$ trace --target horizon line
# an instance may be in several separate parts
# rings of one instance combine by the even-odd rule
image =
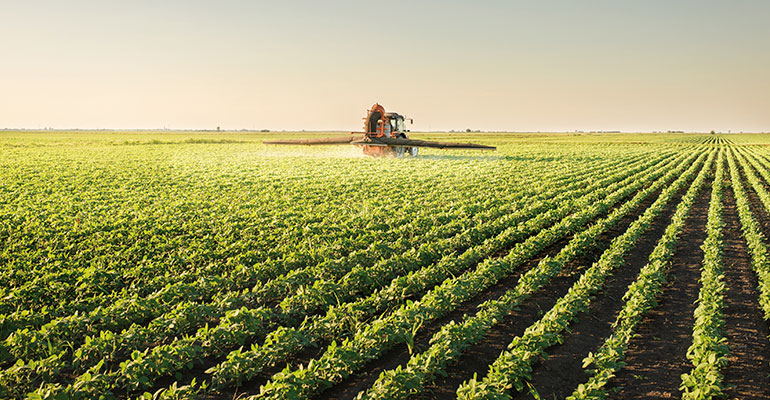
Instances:
[[[195,132],[218,133],[248,132],[253,133],[324,133],[339,132],[364,133],[350,130],[310,129],[293,130],[289,129],[249,129],[245,128],[235,129],[216,129],[164,128],[0,128],[4,132],[71,132],[75,131],[80,132]],[[510,133],[514,134],[531,133],[564,133],[625,134],[643,133],[648,134],[712,134],[708,131],[663,130],[639,131],[611,130],[572,130],[568,131],[548,130],[524,130],[520,131],[512,130],[464,130],[412,130],[411,133]],[[714,134],[769,134],[770,131],[736,131],[728,130],[728,132],[714,131]]]

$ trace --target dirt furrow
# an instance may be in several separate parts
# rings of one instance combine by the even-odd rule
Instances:
[[[550,349],[548,359],[535,366],[530,383],[542,398],[563,398],[569,395],[576,386],[584,381],[586,376],[582,368],[582,360],[590,352],[598,348],[602,340],[611,333],[611,327],[622,305],[622,298],[627,288],[636,278],[640,269],[647,263],[647,258],[665,229],[670,218],[670,214],[657,223],[655,235],[647,234],[639,245],[641,252],[635,250],[634,257],[630,257],[624,267],[613,272],[606,281],[604,288],[591,303],[588,313],[570,326],[571,333],[566,336],[563,343]],[[514,395],[514,399],[531,398],[529,394],[521,393]],[[672,213],[676,203],[672,203],[667,212]]]
[[[761,229],[761,231],[765,238],[770,238],[770,216],[764,206],[756,192],[747,179],[745,171],[739,167],[739,175],[746,191],[752,213],[759,224]],[[755,172],[760,182],[764,180]],[[749,166],[750,168],[754,168]]]
[[[461,305],[451,313],[444,317],[431,322],[421,329],[414,339],[414,347],[413,351],[420,352],[428,348],[431,337],[444,325],[452,321],[460,321],[465,314],[474,314],[478,306],[485,301],[497,298],[511,288],[515,286],[520,275],[535,266],[544,256],[554,256],[572,239],[571,235],[548,247],[534,258],[518,268],[516,272],[477,296]],[[365,369],[353,375],[346,380],[321,394],[318,398],[331,398],[344,399],[356,397],[357,393],[370,387],[382,371],[405,365],[410,357],[409,349],[404,343],[392,349],[380,358],[374,361]],[[538,316],[529,323],[534,322],[546,310],[551,307],[557,298],[565,293],[578,276],[577,274],[569,274],[554,279],[554,284],[562,288],[557,290],[554,285],[548,286],[551,292],[558,291],[559,295],[553,298],[553,302],[542,301],[536,304],[529,314]],[[572,270],[578,265],[588,265],[602,253],[599,251],[584,255],[581,259],[572,265]],[[591,220],[586,226],[606,216],[636,193],[633,193],[620,201],[607,212]],[[638,215],[651,204],[660,192],[656,192],[650,196],[651,200],[644,202],[633,214]],[[629,224],[633,219],[623,220],[621,224]],[[523,305],[522,310],[526,309],[528,305]],[[620,233],[614,233],[612,237],[616,236]],[[611,238],[605,242],[610,243]]]
[[[583,257],[567,266],[565,273],[557,277],[548,285],[546,290],[540,291],[524,302],[518,311],[510,315],[493,328],[483,340],[466,351],[462,362],[448,368],[446,377],[438,377],[418,398],[425,399],[440,399],[453,397],[456,389],[461,383],[473,377],[474,373],[483,376],[487,371],[489,366],[507,346],[514,337],[521,335],[528,326],[535,322],[563,296],[579,277],[582,270],[591,265],[609,245],[612,239],[623,233],[627,228],[657,197],[659,193],[655,193],[632,213],[628,215],[614,228],[600,237],[601,247],[589,255]],[[674,210],[674,206],[669,206],[654,223],[650,230],[641,239],[629,255],[628,262],[631,266],[639,264],[637,269],[641,267],[667,225]],[[676,204],[684,193],[683,189],[672,198],[672,204]]]
[[[646,235],[623,267],[613,272],[608,278],[602,290],[591,303],[588,313],[570,326],[570,333],[565,337],[564,342],[550,349],[548,358],[535,366],[530,383],[542,398],[563,398],[569,395],[576,386],[584,381],[586,377],[582,367],[582,360],[590,352],[598,348],[602,340],[611,333],[611,327],[622,305],[622,298],[629,285],[635,280],[640,270],[647,262],[647,258],[665,229],[677,202],[673,202],[667,211],[667,215],[656,222],[655,231]],[[528,394],[520,393],[513,396],[514,399],[531,398]]]
[[[478,305],[492,298],[496,298],[493,293],[502,293],[514,284],[521,273],[526,271],[546,256],[552,256],[559,252],[571,238],[571,236],[548,247],[534,258],[525,264],[514,274],[502,280],[495,286],[457,308],[453,313],[428,324],[414,337],[414,351],[422,351],[426,349],[431,336],[445,324],[455,319],[459,319],[465,314],[473,312]],[[376,379],[383,370],[391,369],[406,362],[409,354],[407,344],[400,344],[389,351],[383,356],[369,364],[367,368],[352,375],[345,381],[322,393],[318,398],[352,398],[361,390],[368,388]],[[260,386],[264,384],[276,373],[285,368],[287,364],[281,364],[265,370],[256,377],[240,386],[236,391],[226,391],[221,394],[234,398],[246,394],[250,395],[258,393]],[[317,346],[308,348],[292,358],[288,365],[293,369],[306,364],[312,360],[321,356],[329,343],[325,342],[318,342]],[[500,250],[501,255],[505,255],[515,245],[510,245],[505,251]],[[477,263],[464,271],[476,269]],[[414,297],[418,299],[423,293]]]
[[[499,282],[487,291],[458,307],[454,312],[449,315],[427,324],[414,338],[414,351],[421,352],[428,348],[430,338],[444,325],[454,320],[461,320],[464,314],[475,314],[476,307],[485,301],[498,297],[515,285],[520,275],[530,269],[546,256],[553,256],[561,250],[571,237],[562,240],[550,246],[536,257],[521,266],[515,273]],[[353,375],[347,380],[324,392],[319,398],[325,398],[346,399],[355,397],[357,393],[370,387],[382,371],[388,370],[407,363],[410,357],[408,346],[404,344],[400,344],[370,364],[368,368]]]
[[[486,291],[458,307],[453,313],[428,324],[414,337],[414,351],[422,351],[428,348],[430,337],[449,321],[461,319],[464,314],[474,313],[478,305],[488,300],[498,297],[516,283],[520,274],[527,271],[544,257],[556,255],[572,237],[571,235],[546,248],[534,258],[523,265],[512,275],[502,280]],[[369,364],[367,368],[352,375],[346,380],[322,393],[318,398],[352,398],[360,391],[370,387],[382,371],[393,368],[408,361],[409,357],[408,347],[404,344],[400,344],[389,351],[383,356]],[[259,393],[261,385],[265,384],[273,375],[286,367],[285,363],[267,369],[235,390],[227,390],[218,394],[230,398]],[[292,358],[288,365],[292,368],[297,368],[301,365],[305,365],[312,360],[321,356],[329,343],[325,342],[319,342]],[[607,215],[636,194],[636,192],[622,199],[607,212],[589,221],[586,226]],[[499,252],[502,257],[516,245],[514,244]],[[202,368],[198,368],[202,373],[190,375],[200,379],[205,378]],[[475,264],[463,272],[475,269],[478,264]],[[650,196],[655,199],[659,192],[655,192]],[[163,379],[163,384],[172,382],[169,377],[168,382]],[[419,299],[424,293],[412,298]],[[211,399],[219,397],[203,396]]]
[[[668,274],[668,283],[664,288],[659,305],[647,314],[641,324],[637,336],[632,339],[625,355],[626,366],[609,383],[616,391],[610,395],[610,399],[666,399],[680,396],[679,387],[681,383],[681,375],[691,369],[691,365],[685,354],[692,341],[693,315],[700,286],[699,282],[703,253],[701,246],[706,236],[705,226],[707,220],[711,183],[710,178],[701,189],[691,210],[675,248]]]
[[[724,219],[725,223],[724,240],[724,272],[727,291],[725,295],[725,314],[726,336],[729,348],[728,364],[723,371],[727,397],[731,399],[770,399],[770,387],[767,383],[767,378],[770,374],[770,343],[767,338],[770,333],[766,322],[762,317],[762,312],[758,303],[757,278],[753,271],[746,241],[742,234],[733,191],[728,187],[725,193]]]

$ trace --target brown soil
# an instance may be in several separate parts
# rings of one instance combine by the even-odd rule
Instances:
[[[496,285],[460,306],[451,314],[427,324],[420,331],[415,338],[415,351],[422,351],[427,348],[430,337],[446,323],[454,319],[459,319],[463,315],[473,311],[477,305],[489,299],[499,297],[493,294],[505,290],[516,282],[520,273],[529,269],[547,255],[552,256],[558,252],[569,239],[564,239],[548,247],[535,258],[524,265],[514,274],[502,280]],[[323,392],[318,398],[352,398],[360,391],[370,387],[382,371],[394,368],[408,360],[408,347],[404,344],[400,344],[387,352],[381,357],[373,361],[362,370],[352,375],[341,383]],[[287,364],[283,364],[267,369],[252,380],[245,383],[235,391],[225,391],[221,395],[231,398],[259,393],[260,386],[264,384],[276,373],[283,369]],[[318,343],[317,347],[308,348],[298,355],[292,358],[288,365],[295,369],[300,365],[306,365],[310,360],[320,357],[329,343]],[[476,268],[477,264],[473,264],[468,270]],[[507,255],[507,251],[501,251],[502,255]],[[420,297],[425,293],[421,293],[416,297]],[[508,252],[513,246],[510,246]],[[219,398],[215,396],[210,398]]]
[[[420,352],[428,348],[431,337],[444,325],[452,321],[460,321],[465,314],[474,314],[478,306],[485,301],[499,297],[508,290],[516,285],[520,275],[535,266],[543,257],[556,255],[571,239],[571,235],[548,247],[534,258],[524,264],[513,274],[507,277],[475,297],[459,306],[451,313],[428,324],[422,328],[415,338],[415,351]],[[406,344],[400,344],[386,353],[378,359],[371,362],[367,367],[330,389],[323,392],[318,398],[329,398],[342,399],[355,397],[360,391],[368,389],[375,381],[382,371],[395,368],[400,365],[404,366],[410,357]],[[564,294],[577,278],[577,274],[555,278],[553,284],[549,285],[549,292],[546,298],[532,304],[523,306],[521,311],[528,309],[521,315],[528,314],[534,316],[533,323],[546,310],[550,308],[558,297]],[[505,346],[509,340],[499,338],[494,340]],[[609,212],[613,210],[626,199],[621,199]],[[594,218],[591,222],[603,217],[604,214]],[[584,257],[594,257],[594,253],[590,253]],[[640,207],[637,211],[640,213],[645,209]],[[517,325],[521,324],[522,320],[518,319]],[[500,355],[498,350],[495,356]]]
[[[581,270],[593,263],[608,246],[613,238],[623,233],[627,228],[657,197],[658,193],[654,193],[639,207],[627,216],[614,228],[603,235],[598,242],[603,244],[594,252],[579,259],[567,266],[565,270],[571,272],[557,277],[547,286],[547,290],[539,292],[523,303],[519,310],[508,316],[492,329],[481,342],[466,350],[462,362],[448,367],[446,377],[438,377],[435,382],[427,386],[419,398],[424,399],[434,399],[453,398],[457,387],[475,374],[482,378],[486,373],[489,366],[500,354],[514,337],[521,335],[526,328],[535,322],[565,294],[578,278]],[[637,269],[641,267],[668,223],[674,207],[668,207],[654,223],[650,230],[642,238],[629,255],[628,259],[631,264],[641,263]],[[678,201],[682,194],[680,191],[672,202]]]
[[[763,204],[754,190],[746,178],[745,172],[739,168],[741,180],[749,201],[752,213],[760,225],[761,231],[765,238],[770,238],[770,219],[768,216]],[[760,182],[763,182],[760,176]]]
[[[461,318],[465,314],[474,312],[476,306],[489,299],[499,297],[494,294],[505,290],[516,282],[520,273],[529,269],[547,255],[552,256],[561,249],[568,239],[564,239],[548,247],[535,258],[525,264],[514,274],[501,280],[498,284],[458,307],[453,313],[426,324],[415,337],[415,351],[422,351],[427,348],[430,337],[446,323],[452,320]],[[341,383],[323,392],[318,398],[351,398],[356,396],[359,391],[364,390],[372,384],[383,370],[394,368],[409,358],[408,347],[404,344],[400,344],[391,349],[378,359],[373,361],[362,370],[352,375]],[[240,395],[250,395],[258,392],[260,386],[264,384],[276,373],[283,369],[287,365],[283,364],[267,369],[255,378],[241,386],[236,393],[228,392],[224,393],[236,397]],[[300,365],[306,365],[310,360],[320,357],[329,343],[318,343],[317,347],[308,348],[300,354],[292,358],[288,365],[295,369]],[[514,246],[509,246],[506,251],[501,251],[503,256]],[[479,264],[475,264],[466,270],[473,270]],[[420,298],[426,291],[413,297]]]
[[[692,341],[693,313],[700,286],[699,282],[703,253],[700,247],[706,236],[705,226],[707,218],[711,184],[710,180],[701,189],[687,219],[682,233],[676,245],[668,274],[669,283],[665,286],[658,306],[646,314],[639,328],[638,333],[631,341],[625,355],[626,367],[620,370],[610,384],[617,392],[610,395],[610,399],[668,399],[680,396],[681,375],[691,369],[691,364],[686,357],[686,353]]]
[[[460,320],[464,315],[475,313],[476,307],[485,301],[498,297],[515,284],[522,272],[526,272],[539,262],[543,257],[556,255],[566,243],[567,238],[549,247],[536,257],[526,263],[510,276],[502,280],[486,291],[465,303],[461,305],[448,315],[431,322],[421,329],[415,339],[415,347],[413,351],[422,352],[428,348],[430,338],[444,325],[454,320]],[[395,347],[376,360],[372,362],[363,370],[353,375],[343,382],[324,392],[319,398],[328,398],[343,399],[355,397],[359,392],[368,388],[375,382],[381,372],[406,364],[410,357],[406,344],[400,344]]]
[[[677,198],[672,200],[663,218],[658,218],[653,231],[647,233],[630,256],[624,267],[614,271],[608,278],[603,288],[592,302],[587,314],[581,314],[582,318],[569,326],[570,333],[564,338],[564,342],[549,349],[548,358],[534,367],[530,383],[542,399],[563,398],[571,394],[575,387],[587,379],[582,367],[583,358],[600,346],[603,339],[611,333],[611,327],[623,303],[622,298],[628,287],[636,278],[641,268],[647,263],[649,255],[668,224],[684,188],[678,194]],[[520,393],[512,395],[514,399],[531,398],[529,394]]]
[[[323,351],[329,343],[318,342],[314,347],[309,347],[291,359],[288,364],[283,364],[268,368],[250,381],[246,382],[239,387],[223,391],[222,393],[212,393],[204,396],[204,398],[219,398],[223,397],[231,398],[235,398],[259,391],[260,386],[266,383],[273,375],[281,370],[287,365],[293,368],[296,368],[301,365],[306,365],[309,361],[322,355]],[[200,380],[209,377],[204,371],[209,367],[216,364],[224,358],[220,357],[211,357],[204,360],[200,360],[192,370],[185,371],[183,380],[179,380],[180,384],[187,384],[193,379]],[[177,379],[171,376],[165,376],[157,380],[153,386],[152,391],[158,390],[166,387]],[[551,254],[547,252],[556,247],[553,253],[557,252],[561,246],[556,249],[557,243],[544,251],[536,261],[546,255]],[[253,344],[259,341],[252,338],[246,341],[244,348],[248,348]],[[425,340],[425,347],[427,347],[427,341],[435,330],[439,329],[443,323],[435,327],[435,328]],[[501,251],[501,255],[505,255],[513,246]],[[474,306],[482,302],[487,300],[487,297],[476,302]],[[403,347],[402,351],[406,352],[406,345],[397,347]],[[416,348],[421,348],[419,343]],[[475,268],[475,265],[470,268],[469,269]],[[518,275],[514,276],[517,280]],[[415,338],[417,344],[418,338]],[[371,380],[376,379],[376,376]]]
[[[210,376],[205,371],[210,367],[224,360],[227,353],[223,353],[216,356],[208,357],[197,362],[194,368],[183,372],[183,379],[179,380],[174,376],[165,376],[157,379],[151,390],[153,392],[167,387],[176,381],[181,385],[188,384],[194,379],[198,382],[206,381]],[[202,396],[206,399],[227,398],[236,398],[252,393],[258,393],[261,385],[265,384],[274,374],[282,370],[288,364],[283,364],[273,367],[267,368],[251,380],[236,388],[225,390],[221,393],[212,393]],[[292,358],[288,365],[293,368],[297,368],[301,365],[307,365],[309,361],[320,356],[322,352],[331,342],[319,342],[314,344],[315,346],[307,348]],[[243,346],[246,349],[250,348],[252,344],[261,343],[263,338],[253,337],[246,340]],[[276,307],[280,299],[274,300],[266,305]],[[465,251],[468,247],[464,245],[456,250],[460,252]]]
[[[526,263],[514,274],[502,280],[483,293],[463,304],[449,315],[427,324],[415,338],[415,351],[423,351],[428,348],[430,339],[435,332],[448,322],[461,319],[463,315],[475,313],[476,307],[483,302],[498,297],[515,285],[521,273],[525,272],[546,256],[554,256],[570,240],[570,236],[550,246],[533,259]],[[409,357],[407,345],[401,344],[390,350],[382,357],[373,361],[361,371],[353,375],[341,383],[322,393],[318,398],[352,398],[360,391],[369,388],[382,371],[405,364]],[[237,398],[259,392],[259,387],[268,381],[273,374],[281,370],[286,365],[280,365],[268,369],[261,374],[234,391],[230,390],[217,394],[213,392],[205,398]],[[293,369],[302,364],[306,365],[309,361],[322,355],[323,351],[328,343],[319,343],[318,347],[309,348],[293,358],[289,364]],[[621,222],[620,226],[625,226],[638,216],[657,196],[660,192],[656,192],[634,212],[633,218]],[[554,300],[564,294],[571,284],[577,279],[577,275],[559,277],[553,281],[562,280],[568,283],[563,284],[564,290]],[[597,250],[584,256],[598,258],[602,251]],[[551,308],[552,304],[537,309],[538,318],[543,313],[542,309]],[[609,212],[613,210],[626,199],[621,199]],[[584,261],[583,265],[590,265],[591,261]],[[621,232],[615,232],[612,237],[617,236]],[[611,237],[605,241],[609,244]],[[507,250],[501,254],[507,254]],[[592,222],[603,215],[592,220]]]
[[[724,216],[725,224],[724,240],[725,280],[727,287],[724,313],[729,350],[728,363],[723,372],[724,376],[725,391],[729,399],[770,399],[770,387],[767,383],[767,378],[770,374],[770,343],[767,339],[769,333],[767,322],[763,320],[762,313],[758,301],[757,278],[751,267],[751,261],[746,241],[741,232],[741,227],[732,190],[728,189],[726,193]],[[752,207],[756,217],[767,219],[766,213],[758,212],[760,204],[755,203]]]

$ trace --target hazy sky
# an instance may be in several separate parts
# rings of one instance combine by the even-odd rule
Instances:
[[[476,129],[525,131],[604,130],[770,131],[770,0],[628,1],[492,1],[398,1],[190,1],[30,1],[0,0],[0,127],[177,128],[360,130],[365,112],[374,102],[415,119],[414,130]]]

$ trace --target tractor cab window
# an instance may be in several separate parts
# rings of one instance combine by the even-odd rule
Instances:
[[[405,131],[404,120],[401,118],[396,118],[392,120],[395,123],[394,130],[399,132],[403,132]]]

